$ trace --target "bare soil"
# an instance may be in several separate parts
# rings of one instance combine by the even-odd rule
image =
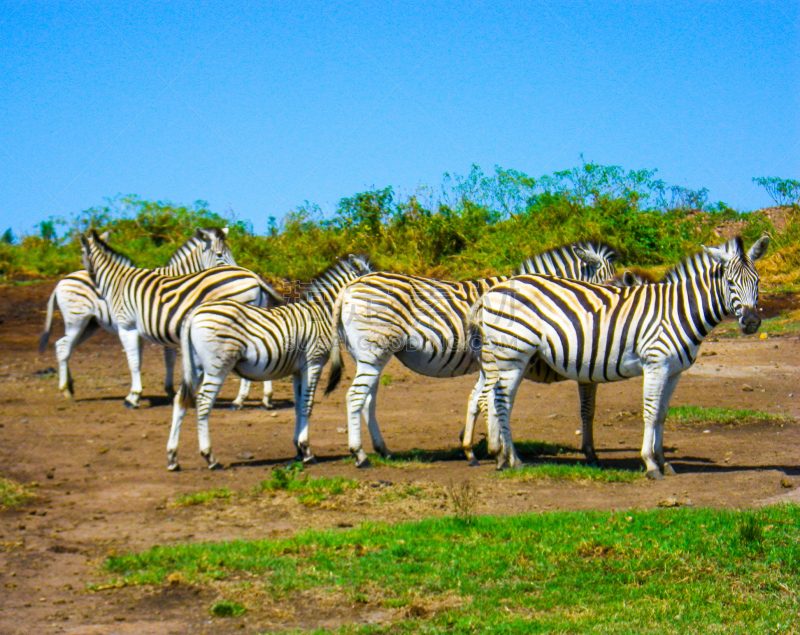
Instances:
[[[175,542],[283,537],[303,529],[349,527],[368,519],[392,522],[454,513],[452,492],[467,481],[476,493],[474,513],[501,514],[563,510],[648,508],[679,505],[744,508],[800,498],[800,381],[800,339],[795,335],[762,339],[757,335],[704,343],[700,359],[681,380],[671,405],[723,406],[786,414],[789,420],[738,425],[667,426],[665,445],[678,475],[662,481],[608,484],[498,479],[491,461],[470,469],[462,459],[358,470],[347,459],[344,407],[346,385],[324,400],[319,393],[312,421],[311,442],[320,463],[307,469],[312,476],[346,475],[364,484],[346,494],[309,507],[284,494],[254,496],[251,489],[294,455],[292,389],[288,381],[276,382],[277,409],[269,413],[256,407],[256,393],[247,409],[237,413],[226,408],[237,388],[231,379],[210,421],[215,454],[227,469],[209,472],[198,453],[193,417],[186,417],[180,451],[182,472],[167,473],[165,449],[172,407],[161,391],[163,368],[159,349],[149,345],[145,351],[143,408],[134,412],[122,406],[129,384],[127,366],[117,338],[102,332],[80,347],[72,359],[77,400],[69,403],[58,391],[54,352],[38,357],[36,347],[52,282],[0,287],[0,476],[34,486],[36,497],[21,508],[0,511],[0,633],[144,634],[159,633],[254,633],[283,628],[325,628],[353,622],[390,621],[398,616],[375,605],[306,597],[277,601],[262,597],[248,602],[249,611],[239,618],[212,618],[208,608],[225,593],[225,584],[199,588],[178,581],[158,588],[101,588],[110,578],[100,567],[107,555]],[[388,368],[391,384],[380,388],[378,412],[384,437],[393,451],[450,449],[457,446],[466,400],[475,377],[441,380],[418,377],[394,362]],[[526,384],[519,391],[513,419],[514,438],[560,444],[574,449],[555,460],[581,461],[577,391],[572,384],[545,386]],[[595,432],[599,456],[605,466],[638,469],[641,440],[641,379],[600,387]],[[244,496],[183,508],[170,503],[183,494],[225,487]],[[797,308],[797,298],[770,298],[776,309]]]

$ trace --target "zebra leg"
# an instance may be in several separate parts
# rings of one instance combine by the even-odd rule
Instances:
[[[177,454],[181,424],[188,409],[182,405],[180,392],[173,399],[173,414],[170,432],[167,446],[168,462],[167,469],[170,471],[178,471],[181,469],[177,459]]]
[[[310,450],[309,441],[309,423],[316,387],[322,371],[322,364],[308,364],[304,371],[295,375],[296,410],[297,414],[294,440],[294,444],[298,452],[297,459],[306,464],[316,463],[316,459]],[[296,389],[299,382],[299,391]]]
[[[676,474],[674,468],[665,460],[663,448],[663,444],[664,424],[672,395],[673,395],[680,377],[680,372],[669,377],[662,394],[662,400],[659,409],[658,418],[655,430],[654,441],[654,451],[656,459],[662,471],[665,476],[672,476]]]
[[[274,392],[272,381],[263,381],[263,395],[261,404],[262,408],[269,410],[273,408],[272,400]]]
[[[363,449],[361,438],[361,414],[365,406],[368,396],[377,390],[381,372],[391,357],[391,351],[384,351],[382,356],[371,362],[358,360],[355,377],[346,397],[348,417],[348,446],[351,453],[356,458],[356,467],[361,468],[371,467],[369,460]]]
[[[494,394],[489,401],[489,408],[490,414],[493,409],[495,422],[490,435],[490,453],[493,448],[498,470],[503,470],[510,467],[517,469],[525,466],[516,453],[513,443],[510,427],[510,418],[516,393],[524,376],[525,365],[519,366],[513,365],[499,370],[497,380],[492,389]]]
[[[679,374],[670,377],[668,367],[652,365],[644,368],[643,395],[643,408],[644,430],[641,455],[645,465],[648,478],[658,480],[663,479],[662,468],[669,473],[674,473],[670,465],[668,469],[663,454],[663,420],[666,415],[670,399],[677,384]]]
[[[249,394],[251,383],[248,379],[242,378],[240,383],[240,387],[237,396],[231,405],[231,410],[240,410],[243,408],[244,402],[247,398]]]
[[[164,389],[169,399],[173,399],[176,395],[174,388],[174,369],[177,356],[177,348],[168,347],[164,347],[163,351],[164,353],[165,372]]]
[[[209,416],[214,403],[222,387],[223,382],[231,367],[226,367],[214,375],[204,373],[203,380],[196,397],[196,405],[198,436],[198,442],[201,456],[206,460],[209,469],[222,469],[222,465],[215,460],[212,453],[209,430]]]
[[[385,458],[391,458],[391,454],[386,445],[381,435],[376,416],[377,398],[378,383],[375,383],[366,399],[365,405],[367,412],[367,423],[371,438],[372,446],[375,451]]]
[[[595,411],[597,383],[579,383],[578,388],[580,403],[580,414],[582,422],[582,444],[581,449],[588,464],[593,465],[599,465],[599,461],[595,451],[593,435],[593,423]]]
[[[68,363],[72,352],[77,345],[85,338],[80,338],[91,322],[92,315],[81,316],[78,320],[73,321],[65,316],[65,335],[57,341],[55,345],[55,351],[59,366],[59,390],[69,399],[74,399],[74,393],[73,380],[70,373]]]
[[[461,436],[462,447],[466,458],[470,466],[474,467],[479,465],[473,451],[474,439],[474,431],[477,420],[481,410],[481,397],[486,380],[485,372],[480,368],[478,380],[469,397],[465,426]]]
[[[132,380],[130,391],[124,402],[126,407],[131,408],[138,408],[142,389],[140,368],[141,364],[141,357],[144,343],[139,336],[138,331],[134,329],[126,329],[120,326],[119,336],[126,354]]]

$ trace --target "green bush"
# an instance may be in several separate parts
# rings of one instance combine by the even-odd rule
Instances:
[[[624,171],[621,167],[584,163],[578,167],[535,178],[498,167],[489,176],[475,165],[467,176],[446,174],[440,190],[424,187],[405,197],[398,197],[391,187],[363,192],[342,199],[332,214],[324,214],[317,206],[307,203],[291,211],[279,225],[271,217],[267,236],[255,235],[251,223],[210,212],[203,200],[187,206],[145,201],[135,196],[119,197],[68,219],[52,219],[41,224],[36,235],[0,240],[0,277],[55,277],[80,268],[79,234],[91,229],[112,231],[110,243],[143,267],[163,266],[173,251],[199,227],[229,226],[229,242],[238,263],[269,278],[308,279],[345,253],[371,253],[376,269],[460,279],[508,273],[525,258],[544,249],[575,240],[592,238],[605,240],[621,253],[621,265],[665,266],[698,249],[701,243],[720,243],[716,229],[723,223],[736,222],[748,243],[767,231],[777,236],[766,214],[738,212],[721,203],[708,203],[708,191],[669,186],[655,178],[655,170]],[[781,238],[793,244],[799,232],[794,213]]]

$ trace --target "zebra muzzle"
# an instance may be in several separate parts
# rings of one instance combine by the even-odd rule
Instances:
[[[742,332],[746,334],[752,334],[756,332],[760,326],[761,322],[761,319],[758,314],[758,309],[755,307],[744,307],[739,321]]]

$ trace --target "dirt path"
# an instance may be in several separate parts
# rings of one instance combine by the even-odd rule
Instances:
[[[198,453],[193,417],[186,417],[180,451],[183,472],[167,473],[165,447],[172,408],[161,394],[163,371],[159,350],[149,345],[145,352],[143,409],[127,411],[122,404],[130,378],[117,338],[101,333],[79,348],[73,359],[77,401],[68,403],[57,390],[57,377],[46,370],[57,365],[52,349],[40,358],[35,352],[47,296],[54,285],[45,283],[18,287],[0,286],[0,476],[36,484],[37,497],[21,509],[0,511],[0,633],[146,634],[153,633],[250,633],[283,626],[333,626],[349,621],[382,619],[379,612],[348,606],[329,607],[323,619],[297,608],[276,612],[267,606],[233,619],[212,619],[207,612],[218,591],[184,586],[87,591],[87,584],[107,581],[99,565],[111,553],[188,540],[278,537],[309,527],[348,527],[367,519],[398,521],[454,512],[447,490],[468,481],[477,493],[475,513],[511,513],[554,510],[648,508],[667,503],[743,507],[800,498],[800,425],[792,421],[741,426],[668,426],[664,441],[678,476],[661,481],[624,484],[527,483],[498,479],[490,461],[469,469],[463,460],[358,471],[345,459],[344,387],[316,405],[310,438],[320,463],[308,469],[313,476],[343,475],[364,482],[364,487],[311,508],[286,495],[251,496],[186,508],[170,505],[180,494],[225,487],[245,494],[269,475],[270,470],[292,456],[293,413],[290,382],[277,382],[275,392],[281,408],[269,413],[252,406],[238,413],[223,407],[235,395],[236,383],[230,380],[210,422],[215,455],[228,469],[209,473]],[[800,421],[800,340],[796,336],[761,339],[757,336],[703,344],[703,355],[681,381],[671,404],[736,407],[783,414]],[[412,375],[394,361],[387,370],[393,381],[380,389],[378,411],[385,440],[393,451],[449,449],[455,447],[473,377],[436,381]],[[521,388],[514,414],[514,439],[542,441],[579,448],[577,394],[574,384],[543,386],[528,384]],[[595,437],[604,465],[634,468],[639,465],[641,380],[599,387]],[[557,460],[577,461],[581,456],[571,451]]]

